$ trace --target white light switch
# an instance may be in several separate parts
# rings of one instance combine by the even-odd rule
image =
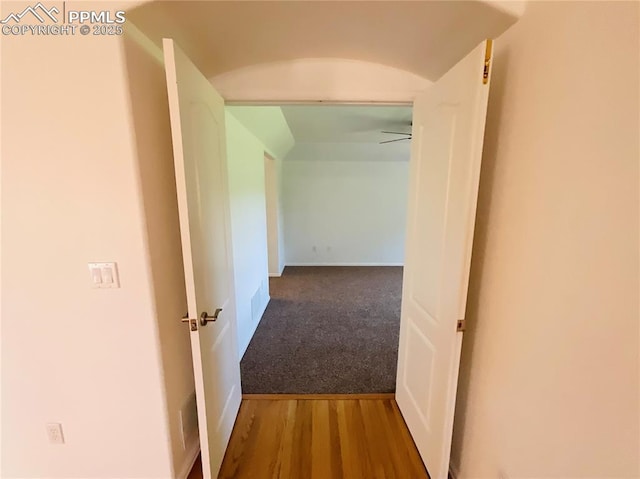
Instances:
[[[111,268],[102,268],[101,275],[102,273],[102,279],[103,283],[107,284],[111,284],[114,282],[113,279],[113,273]]]
[[[119,281],[117,268],[117,264],[114,262],[110,262],[106,263],[88,263],[92,285],[93,288],[119,288]]]
[[[90,268],[91,275],[94,287],[100,287],[101,282],[102,284],[101,270],[97,268]]]

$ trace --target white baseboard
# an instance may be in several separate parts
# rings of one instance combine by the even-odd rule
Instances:
[[[282,266],[279,271],[280,272],[275,273],[269,272],[268,276],[271,277],[281,277],[285,267],[285,265],[282,265]]]
[[[197,433],[195,435],[195,440],[191,441],[191,443],[186,453],[186,458],[177,476],[176,475],[177,479],[187,479],[195,463],[200,452],[200,444],[199,439]]]
[[[259,317],[254,326],[248,339],[240,352],[239,357],[241,361],[255,332],[262,319],[263,316],[270,301],[270,296],[267,296],[267,300],[264,304],[260,313]]]
[[[375,262],[338,262],[334,263],[324,262],[303,262],[297,263],[289,263],[285,266],[300,266],[304,267],[313,266],[332,266],[330,267],[339,266],[404,266],[404,263],[397,263]]]

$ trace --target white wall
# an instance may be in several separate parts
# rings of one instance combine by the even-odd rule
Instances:
[[[258,102],[270,100],[277,101],[310,101],[411,102],[417,93],[428,87],[432,83],[427,79],[407,71],[375,63],[337,58],[306,58],[280,62],[260,64],[234,70],[216,76],[210,79],[216,88],[227,100],[236,101]]]
[[[172,477],[172,465],[156,323],[154,297],[138,168],[120,38],[87,37],[51,37],[26,36],[2,38],[2,247],[2,477],[40,477],[55,478]],[[94,261],[117,261],[120,273],[121,289],[91,289],[86,263]],[[62,422],[66,445],[49,445],[44,427],[47,422]],[[2,15],[25,5],[2,4]]]
[[[265,155],[264,160],[266,213],[267,233],[268,267],[269,276],[281,276],[283,270],[284,258],[281,252],[283,242],[281,225],[282,225],[281,197],[280,190],[280,178],[281,161]]]
[[[227,110],[261,142],[266,152],[271,156],[279,159],[284,158],[294,145],[295,141],[281,108],[277,106],[227,106]]]
[[[232,241],[233,245],[239,355],[243,355],[257,327],[269,300],[266,214],[264,158],[265,146],[227,110],[226,117],[227,151],[229,179]]]
[[[265,160],[264,166],[265,188],[267,215],[266,213],[269,273],[273,276],[280,276],[284,267],[284,242],[281,191],[281,169],[282,159],[289,153],[295,142],[294,138],[281,108],[276,106],[228,106],[227,111],[231,114],[261,143],[264,153],[268,154],[271,160]],[[256,140],[248,140],[252,143]]]
[[[465,335],[453,448],[453,463],[461,478],[497,478],[500,471],[508,478],[604,478],[639,477],[639,248],[639,70],[639,4],[635,2],[529,2],[523,18],[497,41],[489,107],[468,307],[468,331]]]
[[[276,172],[277,196],[277,207],[278,215],[277,220],[278,238],[278,242],[277,246],[278,250],[278,269],[281,274],[284,269],[286,264],[285,233],[284,210],[283,187],[283,160],[275,158]]]
[[[129,22],[124,43],[131,109],[135,131],[135,142],[144,212],[151,277],[153,284],[154,313],[156,317],[160,343],[165,397],[169,426],[172,459],[177,477],[186,477],[199,450],[197,425],[186,419],[196,416],[195,390],[188,325],[179,321],[187,309],[178,214],[165,72],[162,52]],[[183,445],[181,413],[191,428],[186,428]]]
[[[403,263],[408,179],[408,161],[360,161],[304,160],[313,155],[314,144],[298,144],[283,163],[283,201],[284,229],[287,265],[395,265]]]

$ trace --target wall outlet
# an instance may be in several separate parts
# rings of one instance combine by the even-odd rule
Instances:
[[[63,444],[65,443],[62,429],[62,425],[59,423],[48,423],[46,426],[47,435],[51,444]]]

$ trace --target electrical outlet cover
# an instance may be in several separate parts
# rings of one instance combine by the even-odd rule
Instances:
[[[65,443],[62,429],[62,425],[59,423],[49,423],[46,425],[47,435],[51,444],[63,444]]]

